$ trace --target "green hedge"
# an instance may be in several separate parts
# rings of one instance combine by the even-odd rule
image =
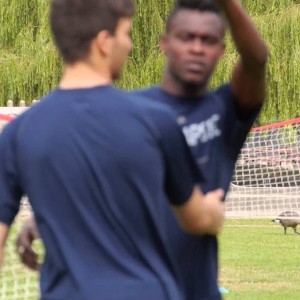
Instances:
[[[33,99],[40,98],[57,84],[61,73],[61,62],[52,43],[48,23],[48,14],[49,0],[0,0],[0,101],[0,105],[4,105],[8,99],[18,100],[25,99],[28,103]],[[268,68],[268,97],[260,119],[261,123],[266,124],[299,116],[300,112],[300,11],[299,0],[266,0],[262,1],[250,0],[244,0],[243,3],[252,16],[255,23],[267,41],[270,51],[270,58]],[[136,0],[137,8],[137,13],[134,19],[133,32],[134,49],[124,70],[122,79],[116,84],[126,89],[139,88],[159,82],[164,66],[164,58],[158,47],[159,38],[164,29],[164,22],[174,0]],[[213,87],[230,78],[232,68],[237,58],[237,54],[232,45],[232,43],[228,36],[226,54],[211,82]]]

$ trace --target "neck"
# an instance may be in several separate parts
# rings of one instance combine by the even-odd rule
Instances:
[[[199,97],[203,96],[206,92],[207,88],[206,84],[190,84],[180,81],[182,80],[177,79],[168,72],[166,70],[165,72],[161,86],[162,89],[167,92],[173,95],[183,97]]]
[[[96,66],[92,64],[87,61],[83,62],[78,62],[71,65],[67,64],[65,67],[64,72],[59,84],[59,88],[64,89],[72,89],[87,88],[91,88],[97,86],[107,85],[112,83],[112,77],[108,69],[104,68],[100,70]]]

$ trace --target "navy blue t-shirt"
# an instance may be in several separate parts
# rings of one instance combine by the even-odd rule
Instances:
[[[159,86],[131,92],[134,94],[146,97],[157,103],[162,103],[175,113],[178,123],[181,127],[199,168],[202,172],[205,180],[200,185],[203,192],[207,192],[219,188],[228,191],[238,154],[257,115],[258,109],[245,119],[241,118],[229,85],[223,85],[218,90],[209,92],[199,98],[185,98],[172,95],[164,91]],[[178,226],[173,216],[166,211],[166,217],[169,227],[169,236],[175,258],[179,264],[188,300],[217,300],[221,299],[218,288],[218,249],[217,240],[214,236],[192,237],[182,232]]]
[[[88,89],[68,90],[55,90],[8,125],[0,136],[0,221],[10,225],[18,210],[21,194],[27,194],[34,211],[39,230],[46,248],[45,260],[41,272],[41,298],[45,300],[52,299],[92,300],[99,299],[108,300],[112,299],[137,300],[183,299],[176,268],[173,261],[164,217],[166,210],[171,214],[169,198],[173,205],[181,205],[190,197],[195,183],[201,179],[184,138],[172,115],[152,102],[145,100],[132,100],[133,96],[109,86]]]

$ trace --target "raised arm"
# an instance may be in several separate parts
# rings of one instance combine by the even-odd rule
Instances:
[[[266,77],[265,73],[268,54],[267,47],[261,36],[255,27],[247,13],[238,0],[215,0],[224,12],[226,18],[228,22],[233,39],[240,56],[239,60],[234,69],[231,86],[232,86],[232,90],[237,100],[238,107],[244,112],[258,108],[262,103],[265,97],[266,91]]]

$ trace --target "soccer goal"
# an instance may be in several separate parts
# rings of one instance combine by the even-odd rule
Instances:
[[[295,212],[300,213],[300,118],[277,123],[271,125],[254,128],[249,135],[241,152],[235,168],[235,172],[231,183],[231,187],[226,200],[226,212],[228,217],[247,218],[251,218],[274,217],[286,211]]]

